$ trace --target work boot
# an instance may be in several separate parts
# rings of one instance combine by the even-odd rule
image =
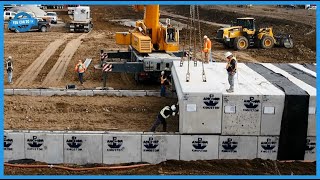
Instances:
[[[229,89],[225,90],[229,93],[231,93],[235,91],[232,89]]]

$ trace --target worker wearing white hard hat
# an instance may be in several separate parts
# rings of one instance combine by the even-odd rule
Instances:
[[[6,69],[8,76],[8,83],[10,84],[14,83],[12,82],[13,74],[13,66],[12,57],[10,56],[9,55],[6,61]]]
[[[156,128],[161,124],[163,125],[163,131],[166,132],[167,128],[167,126],[166,119],[170,117],[171,116],[175,116],[175,115],[178,110],[177,111],[176,105],[172,105],[170,106],[166,106],[161,110],[157,116],[157,118],[152,127],[150,131],[153,132],[155,132]]]
[[[226,52],[224,55],[227,62],[226,69],[228,73],[228,80],[230,87],[230,88],[226,90],[226,91],[230,93],[233,92],[234,92],[234,77],[236,73],[237,69],[237,61],[236,59],[231,52]]]
[[[205,63],[209,63],[209,61],[212,61],[211,52],[211,41],[205,34],[204,37],[204,44],[203,51],[205,55]]]
[[[169,81],[165,71],[162,71],[161,74],[160,81],[161,85],[160,94],[161,97],[165,97],[166,95],[166,86],[169,85],[171,86],[172,85],[170,81]],[[168,71],[169,69],[167,68],[164,70]]]

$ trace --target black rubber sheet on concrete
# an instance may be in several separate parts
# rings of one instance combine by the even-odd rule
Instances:
[[[277,160],[303,160],[304,158],[306,144],[308,123],[308,117],[309,97],[308,93],[282,75],[274,72],[260,64],[250,63],[246,63],[246,65],[256,72],[261,75],[266,79],[285,93],[285,101],[283,114],[281,123],[281,127]]]
[[[274,65],[279,68],[287,72],[293,76],[298,79],[315,88],[316,88],[316,78],[313,76],[309,74],[304,72],[304,71],[299,70],[293,67],[288,64],[280,63],[276,63],[272,65]]]
[[[312,64],[309,64],[306,63],[302,64],[304,67],[315,72],[316,72],[316,65]]]

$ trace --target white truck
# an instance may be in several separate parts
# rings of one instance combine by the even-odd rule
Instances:
[[[75,7],[73,16],[73,20],[70,23],[70,32],[90,32],[93,26],[92,22],[92,18],[90,16],[90,7],[88,6],[78,6],[80,7]]]
[[[14,18],[17,13],[16,12],[8,11],[4,11],[4,21],[8,21]]]

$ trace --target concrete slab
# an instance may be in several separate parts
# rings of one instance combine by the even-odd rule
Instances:
[[[72,96],[93,96],[93,91],[91,90],[67,90],[66,93],[67,95]]]
[[[220,136],[219,145],[219,159],[252,159],[257,158],[257,137],[255,136]]]
[[[50,163],[54,164],[63,163],[63,134],[45,133],[25,133],[25,147],[24,149],[26,158],[31,159],[42,162]]]
[[[122,97],[123,96],[130,96],[128,97],[132,96],[136,97],[137,96],[142,96],[140,97],[145,96],[146,96],[146,91],[144,90],[119,90],[119,91]]]
[[[150,90],[146,90],[146,96],[153,96],[160,97],[160,91]]]
[[[12,133],[4,132],[4,162],[7,162],[11,160],[16,160],[23,159],[25,158],[24,145],[24,133]]]
[[[14,89],[13,93],[15,94],[13,95],[19,95],[34,96],[40,96],[41,94],[40,89]]]
[[[219,135],[181,135],[180,158],[180,160],[188,160],[186,161],[195,160],[205,160],[218,159]]]
[[[276,160],[277,158],[279,142],[279,136],[259,136],[258,139],[258,158],[265,159]]]
[[[110,134],[104,134],[103,137],[103,163],[106,164],[131,163],[132,162],[141,162],[141,135],[132,135]]]
[[[93,95],[109,96],[121,96],[121,92],[120,94],[119,90],[93,90]]]
[[[170,160],[179,160],[180,135],[142,135],[142,144],[141,142],[142,150],[142,162],[146,162],[154,164],[157,164],[163,161]]]
[[[102,146],[102,134],[64,134],[64,163],[78,164],[82,165],[85,164],[98,163],[102,163]]]
[[[305,155],[304,160],[312,160],[316,161],[316,137],[307,137],[307,141]]]
[[[4,89],[4,95],[13,95],[14,93],[14,89]]]
[[[41,89],[41,95],[44,96],[56,96],[54,95],[60,96],[67,95],[67,91],[65,89],[63,90],[59,90],[45,89]]]

